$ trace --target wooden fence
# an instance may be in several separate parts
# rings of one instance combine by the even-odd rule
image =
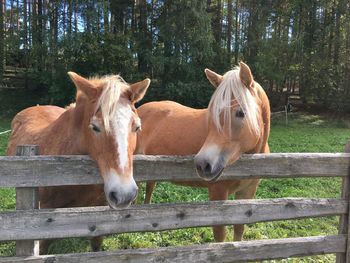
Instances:
[[[169,262],[235,262],[294,257],[332,253],[337,253],[337,262],[350,262],[349,235],[349,153],[321,153],[305,154],[301,153],[245,155],[236,163],[226,169],[220,180],[238,178],[246,179],[251,178],[343,177],[342,197],[338,199],[282,198],[278,199],[223,201],[175,204],[134,205],[127,209],[113,210],[107,207],[96,207],[53,209],[38,210],[37,187],[46,186],[89,184],[98,184],[103,183],[93,162],[87,156],[36,156],[38,149],[32,146],[19,147],[18,154],[27,156],[0,157],[0,187],[16,187],[17,195],[17,210],[0,212],[0,241],[16,240],[17,244],[16,257],[1,257],[0,262]],[[130,249],[107,252],[84,253],[57,255],[38,255],[38,248],[36,240],[44,239],[74,237],[91,237],[116,233],[155,231],[204,226],[240,224],[311,217],[331,216],[340,215],[339,231],[337,235],[219,243],[210,243],[202,245],[145,249]],[[145,181],[200,180],[195,173],[192,157],[134,156],[134,174],[136,181]]]

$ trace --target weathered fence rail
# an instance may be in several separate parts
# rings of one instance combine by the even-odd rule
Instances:
[[[205,262],[214,263],[224,263],[248,261],[253,261],[265,259],[278,259],[290,257],[313,255],[332,253],[345,253],[346,249],[346,237],[342,235],[335,236],[322,236],[298,238],[292,238],[238,242],[216,243],[182,247],[173,247],[149,249],[138,249],[132,250],[130,249],[112,252],[101,252],[78,254],[54,255],[31,257],[24,258],[20,257],[6,258],[1,262],[8,263],[26,262],[35,263],[48,263],[52,262],[79,263],[97,263],[131,262],[135,263],[156,262],[182,262],[201,263]]]
[[[1,187],[26,187],[47,186],[68,185],[91,184],[102,184],[102,180],[94,163],[88,156],[73,156],[6,156],[0,157],[0,169],[1,173],[0,177]],[[264,154],[245,155],[233,165],[226,168],[219,180],[233,179],[270,178],[311,177],[344,177],[348,176],[348,165],[350,153],[273,153],[268,155]],[[196,175],[192,157],[143,156],[137,154],[134,158],[134,176],[137,181],[197,181],[202,180]]]
[[[338,253],[337,262],[350,262],[348,238],[349,190],[349,153],[341,153],[331,154],[327,153],[297,154],[244,155],[235,165],[227,168],[220,180],[239,178],[333,177],[343,177],[343,191],[341,199],[314,199],[288,198],[257,200],[243,200],[174,204],[137,205],[121,210],[112,210],[107,207],[96,207],[53,209],[40,210],[31,208],[13,211],[0,212],[0,241],[12,240],[33,246],[33,240],[72,237],[89,237],[117,233],[155,231],[193,227],[252,223],[268,221],[337,215],[341,216],[340,230],[339,235],[331,236],[308,237],[210,244],[192,246],[149,249],[123,250],[114,252],[108,252],[39,256],[30,256],[28,250],[19,252],[17,257],[0,258],[1,262],[160,262],[231,262],[281,258],[332,253]],[[14,157],[0,157],[0,187],[15,187],[19,191],[32,191],[41,186],[74,185],[103,183],[93,162],[87,156],[16,156]],[[134,173],[137,181],[146,181],[150,180],[165,181],[201,180],[194,172],[193,157],[135,156]]]
[[[302,199],[284,198],[286,199],[258,200],[216,201],[210,202],[175,204],[137,205],[121,210],[112,210],[108,207],[70,208],[64,209],[24,210],[5,212],[1,213],[0,241],[36,239],[45,239],[75,237],[90,237],[116,233],[157,231],[193,227],[200,227],[204,226],[241,224],[310,217],[315,217],[347,214],[348,201],[339,199]]]

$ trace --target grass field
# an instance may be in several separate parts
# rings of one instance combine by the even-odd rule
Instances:
[[[269,143],[272,152],[342,152],[345,144],[350,137],[350,125],[346,120],[327,118],[315,115],[294,114],[289,117],[289,123],[286,127],[283,118],[273,119]],[[103,245],[103,250],[110,250],[122,248],[154,247],[161,246],[197,244],[214,241],[211,228],[197,228],[172,231],[165,231],[158,233],[141,233],[113,235],[106,238]],[[338,217],[327,217],[325,218],[315,218],[299,220],[281,221],[248,225],[244,236],[244,240],[306,236],[310,235],[337,234]],[[262,180],[257,193],[257,198],[299,197],[316,197],[329,198],[340,197],[340,180],[328,179],[314,179],[302,178],[300,179],[278,179]],[[158,203],[172,202],[203,201],[207,200],[207,190],[177,186],[167,183],[159,183],[153,196],[153,202]],[[88,241],[84,239],[66,239],[54,242],[50,247],[49,253],[85,252],[90,250]],[[0,210],[14,209],[15,205],[15,194],[13,189],[0,189]],[[325,256],[310,257],[299,259],[289,259],[277,262],[335,262],[335,255],[327,255]],[[14,242],[0,243],[0,256],[6,256],[14,255]],[[0,135],[0,154],[5,155],[5,151],[8,135]],[[1,120],[0,125],[0,132],[9,128],[9,120]],[[232,241],[232,227],[230,227],[228,237]],[[140,201],[140,203],[145,189],[141,189]]]

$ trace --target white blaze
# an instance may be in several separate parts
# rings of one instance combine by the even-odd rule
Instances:
[[[127,166],[128,168],[128,145],[129,127],[132,114],[131,106],[121,100],[118,104],[117,109],[115,113],[112,123],[115,135],[116,142],[118,146],[118,150],[119,162],[120,167],[123,171]]]

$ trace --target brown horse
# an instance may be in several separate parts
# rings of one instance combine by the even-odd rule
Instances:
[[[147,103],[138,108],[139,115],[142,121],[142,132],[138,134],[136,153],[152,155],[188,155],[195,154],[195,165],[198,175],[205,181],[191,182],[174,182],[178,184],[196,187],[208,187],[210,200],[227,200],[229,195],[235,193],[236,199],[249,199],[254,197],[259,183],[259,179],[245,180],[226,180],[214,182],[221,174],[225,166],[232,164],[244,153],[269,153],[269,147],[267,142],[270,129],[270,108],[268,99],[262,87],[255,81],[248,66],[240,62],[240,66],[222,76],[206,69],[205,73],[208,79],[216,89],[210,101],[208,109],[194,109],[169,101]],[[224,226],[215,226],[214,231],[214,237],[216,241],[224,241],[226,234]],[[234,225],[234,240],[242,240],[244,225]],[[149,203],[155,186],[155,182],[147,183],[145,203]]]
[[[7,155],[14,155],[16,151],[16,146],[23,144],[38,144],[41,155],[88,155],[97,163],[105,186],[97,185],[50,187],[39,188],[39,194],[40,208],[54,208],[105,205],[107,200],[111,208],[122,208],[128,206],[137,196],[138,188],[133,178],[133,154],[136,144],[136,133],[139,129],[141,124],[134,105],[138,101],[142,99],[150,83],[149,78],[129,86],[119,75],[111,75],[100,78],[86,79],[72,72],[68,72],[77,89],[76,102],[65,109],[54,106],[36,106],[25,109],[16,115],[12,122],[12,131],[7,150]],[[98,250],[103,239],[95,238],[92,244],[93,250]],[[41,250],[45,252],[46,248],[45,244]]]

